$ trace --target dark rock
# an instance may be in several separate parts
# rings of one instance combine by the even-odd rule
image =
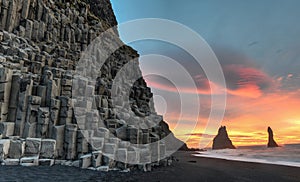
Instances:
[[[164,134],[172,136],[170,137],[169,137],[166,143],[166,149],[169,150],[177,150],[177,149],[179,145],[180,146],[181,146],[178,150],[183,151],[188,151],[190,150],[187,145],[187,144],[180,140],[175,137],[169,128],[168,124],[164,121],[161,121],[159,124],[162,130],[162,133],[166,133]]]
[[[275,142],[273,132],[271,128],[269,126],[267,132],[268,130],[268,145],[267,145],[269,148],[274,147],[279,147],[277,143]]]
[[[117,21],[115,16],[113,12],[112,6],[110,2],[110,0],[86,0],[89,4],[90,5],[90,9],[95,15],[96,16],[104,20],[112,27],[117,25]]]
[[[213,143],[212,149],[214,150],[219,149],[235,149],[235,147],[232,143],[232,142],[229,137],[226,129],[226,126],[221,126],[219,129],[217,136],[214,138]]]
[[[156,153],[160,154],[158,160],[164,159],[168,165],[168,151],[175,152],[180,145],[182,150],[189,150],[187,146],[173,135],[163,117],[156,114],[153,101],[153,94],[142,76],[138,61],[139,55],[135,50],[128,46],[123,44],[118,35],[116,18],[109,0],[56,0],[0,0],[0,55],[0,107],[0,122],[3,123],[0,128],[4,137],[20,136],[20,140],[12,140],[6,157],[21,159],[21,165],[51,164],[54,158],[61,160],[75,160],[73,166],[79,166],[79,159],[82,159],[84,169],[92,164],[96,167],[107,165],[103,169],[118,167],[122,169],[127,168],[127,164],[120,163],[116,167],[116,161],[110,159],[114,156],[129,158],[128,163],[134,163],[136,159],[148,164],[141,167],[147,171],[151,170],[150,149],[146,148],[142,150],[133,149],[127,152],[128,144],[147,144],[159,141],[151,157],[158,157]],[[111,27],[114,31],[107,31],[101,41],[101,45],[96,54],[95,59],[86,59],[81,66],[82,51],[86,49],[94,39]],[[116,77],[124,66],[130,63],[130,67],[122,76],[120,80],[116,81]],[[85,70],[85,76],[79,77],[75,71]],[[127,85],[132,87],[129,100],[126,89]],[[105,57],[105,62],[101,68],[96,60],[101,60]],[[112,86],[116,82],[117,94],[114,94]],[[88,80],[89,76],[93,78],[95,74],[100,77],[95,80]],[[130,82],[131,77],[140,78],[134,83]],[[102,160],[102,152],[111,156]],[[94,152],[98,152],[97,157],[90,156]],[[114,96],[119,104],[114,106]],[[139,160],[136,156],[143,156]],[[118,156],[115,151],[119,151]],[[118,49],[114,50],[117,45]],[[168,139],[164,139],[169,135]]]

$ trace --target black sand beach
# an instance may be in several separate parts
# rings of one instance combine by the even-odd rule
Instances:
[[[172,166],[161,168],[157,168],[150,172],[132,172],[128,173],[112,172],[107,173],[62,166],[42,167],[0,166],[0,181],[71,181],[147,181],[187,181],[209,181],[225,181],[248,182],[253,181],[257,182],[262,181],[300,181],[300,168],[275,165],[263,164],[244,162],[230,161],[219,159],[204,158],[191,156],[192,152],[178,152],[174,155],[178,161],[173,162]]]

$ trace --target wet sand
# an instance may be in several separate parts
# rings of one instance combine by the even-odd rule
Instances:
[[[170,166],[153,169],[152,172],[136,172],[122,173],[114,171],[109,173],[81,169],[73,167],[59,166],[46,167],[42,166],[36,167],[6,166],[0,166],[0,181],[62,181],[137,181],[168,181],[182,181],[187,182],[200,181],[219,181],[224,182],[229,181],[246,182],[253,181],[257,182],[262,181],[300,181],[300,168],[266,164],[262,164],[246,162],[231,161],[220,159],[216,159],[197,157],[190,155],[194,152],[177,152],[174,155],[177,160]]]

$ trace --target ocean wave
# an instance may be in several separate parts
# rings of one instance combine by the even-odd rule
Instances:
[[[199,157],[214,158],[229,160],[234,161],[251,162],[267,164],[283,165],[286,166],[300,167],[300,145],[294,145],[285,145],[281,147],[277,148],[268,148],[264,146],[259,146],[241,147],[237,149],[212,150],[202,151],[194,155]]]

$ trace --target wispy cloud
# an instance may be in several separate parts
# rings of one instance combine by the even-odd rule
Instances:
[[[196,87],[193,88],[183,84],[175,85],[171,83],[161,79],[156,79],[150,78],[146,79],[147,83],[150,87],[171,92],[175,92],[195,94],[204,95],[212,95],[223,94],[225,89],[228,94],[243,97],[257,98],[261,96],[266,92],[272,89],[276,88],[276,81],[267,74],[260,70],[256,68],[243,65],[236,64],[232,64],[223,66],[224,76],[225,76],[227,89],[222,87],[217,83],[212,82],[205,77],[205,75],[200,74],[194,75],[194,82]],[[218,91],[214,94],[212,90]]]
[[[258,69],[253,67],[248,67],[244,65],[234,64],[230,64],[232,65],[227,65],[223,68],[226,80],[227,88],[228,93],[234,95],[255,98],[257,98],[261,96],[266,92],[276,87],[275,83],[277,83],[272,78],[261,70]]]

